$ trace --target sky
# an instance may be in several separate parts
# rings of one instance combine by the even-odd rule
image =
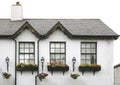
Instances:
[[[4,19],[5,18],[10,18],[11,16],[11,5],[16,3],[17,1],[21,2],[20,3],[23,7],[23,18],[31,18],[38,19],[36,18],[43,19],[57,19],[55,18],[64,19],[94,19],[98,18],[100,19],[113,30],[118,34],[120,35],[120,0],[4,0],[0,0],[0,18]],[[114,65],[119,64],[120,62],[120,53],[119,55],[120,47],[120,39],[114,41]]]

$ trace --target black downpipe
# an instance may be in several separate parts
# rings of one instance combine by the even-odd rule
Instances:
[[[13,40],[15,41],[15,85],[17,85],[17,75],[16,66],[17,62],[16,64],[17,58],[17,42],[14,38]]]

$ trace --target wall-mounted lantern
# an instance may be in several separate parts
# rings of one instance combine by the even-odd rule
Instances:
[[[45,60],[44,57],[41,57],[42,69],[42,74],[43,72],[43,68],[44,68],[43,64]]]
[[[6,57],[5,62],[6,60],[7,68],[7,73],[9,70],[9,61],[10,61],[9,57]]]
[[[73,73],[75,69],[76,58],[74,57],[72,58],[73,66]]]

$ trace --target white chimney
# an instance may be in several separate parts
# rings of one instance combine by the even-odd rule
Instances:
[[[23,20],[23,9],[19,2],[16,2],[16,5],[12,5],[11,8],[11,20],[15,21],[19,20]]]

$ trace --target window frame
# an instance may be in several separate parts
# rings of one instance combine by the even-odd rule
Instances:
[[[23,42],[19,42],[19,46],[18,49],[19,53],[18,62],[20,65],[20,60],[23,60],[21,59],[20,58],[20,54],[23,54],[24,56],[24,60],[23,58],[24,61],[24,65],[25,63],[26,65],[25,60],[29,60],[29,65],[30,63],[31,65],[30,60],[33,60],[34,62],[34,63],[31,64],[36,64],[35,63],[35,42]],[[32,43],[33,45],[33,51],[34,49],[33,53],[25,53],[25,45],[27,43],[28,44]],[[20,48],[20,44],[23,43],[24,45],[23,49],[24,47],[24,53],[21,53],[20,50],[21,46]],[[29,55],[29,59],[25,59],[25,54],[28,54]],[[30,59],[30,54],[33,54],[34,58],[34,59]],[[29,52],[30,50],[30,44],[29,46]]]
[[[85,56],[85,59],[82,59],[82,54],[84,55],[91,54],[95,55],[95,63],[94,64],[97,64],[97,42],[81,42],[81,45],[80,45],[81,47],[80,48],[81,48],[81,52],[80,52],[81,58],[80,59],[81,59],[81,62],[79,63],[84,64],[82,63],[82,60],[84,60],[86,65],[87,64],[87,60],[91,60],[86,58],[86,56]],[[95,49],[95,53],[82,53],[82,43],[85,43],[86,44],[86,43],[89,43],[90,45],[94,43],[95,44],[95,48],[94,49]],[[85,47],[86,48],[86,46]],[[91,48],[91,46],[90,47]],[[92,48],[93,49],[93,48]],[[91,50],[91,49],[90,50]]]
[[[66,42],[59,42],[61,41],[57,42],[59,41],[54,42],[50,41],[52,42],[49,42],[49,51],[50,55],[49,60],[51,64],[51,54],[61,54],[59,55],[64,54],[65,55],[64,60],[64,64],[66,64]],[[64,48],[64,53],[51,53],[51,43],[57,44],[55,43],[61,43],[59,44],[63,43],[65,47]],[[59,59],[57,60],[61,60],[63,59]],[[60,48],[61,48],[61,47],[60,46]],[[56,60],[56,59],[55,58],[55,60]]]

